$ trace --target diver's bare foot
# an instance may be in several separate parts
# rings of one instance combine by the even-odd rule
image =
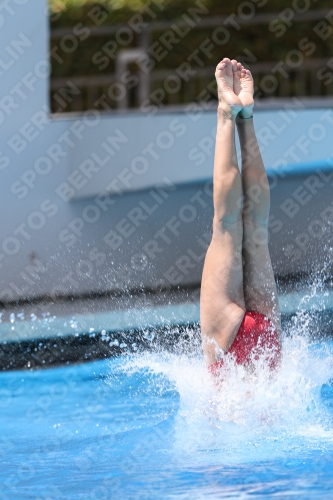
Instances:
[[[234,73],[233,69],[234,65],[228,58],[225,58],[217,65],[215,75],[217,83],[218,95],[218,109],[223,112],[224,115],[232,119],[236,118],[237,114],[242,110],[243,106],[240,98],[236,96],[233,89],[234,85]]]
[[[254,89],[254,85],[252,76],[250,71],[244,68],[241,63],[236,61],[232,61],[233,67],[233,89],[236,96],[238,97],[242,104],[242,109],[239,113],[239,117],[247,119],[253,116],[254,99],[253,97]]]

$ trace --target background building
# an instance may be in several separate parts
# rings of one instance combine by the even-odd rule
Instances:
[[[2,74],[1,135],[2,222],[0,231],[1,301],[5,303],[34,298],[80,296],[117,291],[199,285],[205,249],[209,240],[212,213],[211,186],[215,123],[214,69],[218,59],[227,54],[251,66],[256,84],[256,128],[271,182],[272,204],[270,227],[270,245],[275,273],[280,278],[325,271],[325,278],[330,279],[332,232],[332,113],[333,58],[331,40],[333,16],[328,4],[321,3],[320,10],[297,6],[260,6],[259,2],[224,3],[223,8],[213,2],[161,3],[157,1],[114,9],[111,4],[84,4],[78,8],[59,2],[51,2],[51,29],[46,5],[40,0],[32,12],[29,3],[13,3],[1,15],[3,45],[0,62]]]

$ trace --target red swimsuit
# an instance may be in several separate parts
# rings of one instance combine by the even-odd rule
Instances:
[[[270,320],[260,313],[252,311],[247,311],[245,315],[235,338],[228,352],[234,355],[236,363],[246,365],[253,359],[257,359],[267,350],[269,367],[272,369],[276,368],[281,358],[281,349],[279,337]],[[213,375],[217,375],[219,370],[223,365],[223,360],[220,360],[209,366],[209,370]]]

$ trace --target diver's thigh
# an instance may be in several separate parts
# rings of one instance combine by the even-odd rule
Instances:
[[[277,328],[280,329],[280,315],[276,285],[269,252],[268,243],[268,234],[267,227],[263,226],[244,223],[243,254],[243,264],[244,298],[247,311],[256,311],[271,319]]]
[[[245,306],[243,290],[242,240],[243,236],[242,221],[238,222],[227,227],[214,229],[212,241],[207,251],[204,267],[201,286],[200,309],[201,329],[203,341],[210,339],[215,339],[221,349],[227,349],[241,322],[245,311]]]

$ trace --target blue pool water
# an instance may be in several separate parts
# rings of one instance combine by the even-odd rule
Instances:
[[[157,499],[288,498],[321,499],[333,497],[333,387],[330,383],[333,376],[333,341],[310,344],[304,338],[295,336],[284,340],[282,367],[273,379],[263,366],[258,366],[253,374],[246,374],[241,367],[229,366],[229,375],[218,391],[204,366],[201,354],[144,353],[93,363],[32,372],[8,372],[0,375],[1,442],[0,499]]]

